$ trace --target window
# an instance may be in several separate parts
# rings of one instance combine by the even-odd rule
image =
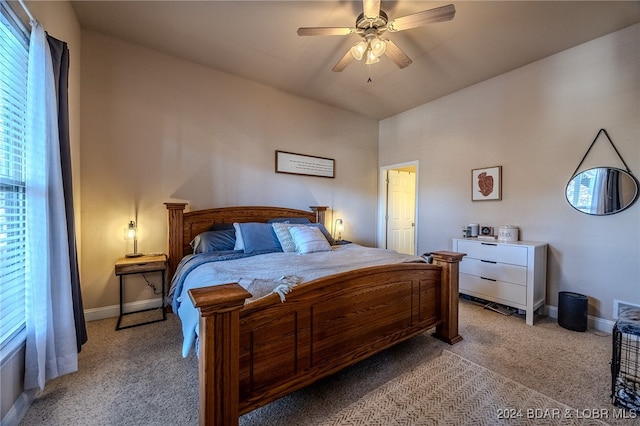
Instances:
[[[26,30],[4,1],[0,1],[0,320],[0,349],[4,352],[10,342],[25,329],[25,238],[26,216],[25,181],[25,129],[28,50],[29,42]]]

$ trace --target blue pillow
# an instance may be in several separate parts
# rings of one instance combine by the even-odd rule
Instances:
[[[227,230],[215,231],[207,231],[196,236],[190,243],[190,244],[193,249],[194,254],[218,251],[234,250],[235,240],[235,232],[232,228]]]
[[[282,248],[271,224],[267,223],[262,223],[250,222],[248,223],[239,223],[238,226],[240,229],[244,246],[244,252],[248,254],[263,252],[281,252]]]
[[[210,228],[209,230],[212,231],[218,231],[225,230],[234,229],[233,223],[214,223]]]

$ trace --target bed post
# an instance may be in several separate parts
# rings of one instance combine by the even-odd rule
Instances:
[[[168,264],[167,279],[170,283],[180,261],[183,257],[183,244],[182,240],[183,232],[183,220],[184,210],[187,203],[163,203],[166,205],[168,216],[168,233],[169,237],[168,246]]]
[[[239,358],[240,332],[239,311],[251,294],[236,283],[209,287],[190,289],[189,294],[196,308],[200,311],[199,340],[199,426],[231,426],[238,425],[239,417]]]
[[[316,217],[316,223],[326,224],[325,223],[325,213],[328,207],[324,206],[309,206],[310,209],[315,213]]]
[[[454,344],[462,340],[458,330],[459,276],[459,263],[466,254],[446,251],[431,252],[433,259],[433,263],[442,268],[441,283],[441,303],[442,323],[436,327],[435,337],[450,344]]]

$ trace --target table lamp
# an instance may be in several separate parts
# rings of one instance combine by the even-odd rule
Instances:
[[[132,220],[124,230],[124,239],[130,241],[128,240],[133,240],[133,252],[131,253],[125,254],[125,257],[128,258],[140,257],[144,254],[137,252],[137,227],[135,221]]]

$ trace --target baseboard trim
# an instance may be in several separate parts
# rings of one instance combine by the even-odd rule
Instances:
[[[84,310],[85,321],[94,321],[109,318],[118,317],[120,312],[119,305],[112,305],[98,308],[93,308]],[[161,298],[156,298],[154,299],[150,299],[123,304],[123,310],[125,313],[148,309],[156,308],[161,306]]]
[[[587,320],[587,324],[588,328],[596,331],[608,333],[612,333],[615,322],[610,320],[605,319],[588,315]],[[545,305],[544,308],[548,316],[557,320],[558,316],[558,310],[557,306]]]
[[[32,403],[35,400],[36,392],[35,390],[29,390],[23,392],[18,398],[0,422],[0,426],[18,426],[26,414]]]
[[[117,317],[119,316],[119,305],[112,305],[104,307],[88,309],[84,311],[85,321],[91,321]],[[608,333],[612,332],[615,321],[605,319],[589,315],[587,319],[589,328],[599,331]],[[124,312],[128,312],[159,307],[161,302],[159,298],[126,303],[123,307]],[[557,319],[558,315],[558,306],[544,305],[545,314],[552,318]]]

